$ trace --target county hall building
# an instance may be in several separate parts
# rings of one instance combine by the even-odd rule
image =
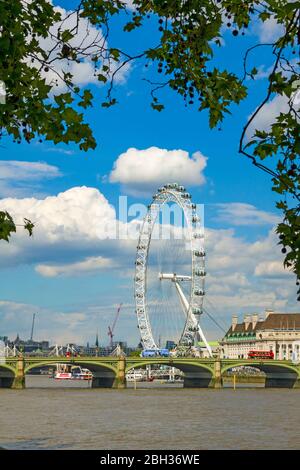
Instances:
[[[272,351],[274,354],[274,359],[288,360],[289,359],[300,359],[300,313],[276,313],[271,310],[266,310],[265,315],[263,319],[259,318],[259,314],[245,315],[243,322],[239,323],[236,314],[232,318],[232,322],[231,326],[220,343],[221,358],[248,358],[249,351]]]

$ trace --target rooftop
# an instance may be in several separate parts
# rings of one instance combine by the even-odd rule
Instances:
[[[247,315],[242,323],[237,323],[229,328],[225,336],[225,337],[232,336],[253,336],[257,331],[276,330],[280,331],[293,330],[300,330],[300,313],[283,313],[267,312],[267,315],[265,319],[259,319],[256,316],[256,321],[253,321],[253,315]]]

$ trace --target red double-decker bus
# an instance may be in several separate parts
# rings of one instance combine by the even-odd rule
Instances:
[[[274,355],[273,351],[260,351],[252,350],[248,352],[248,358],[251,359],[274,359]]]

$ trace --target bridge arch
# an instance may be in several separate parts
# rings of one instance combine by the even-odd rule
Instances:
[[[142,357],[140,361],[130,362],[130,358],[127,362],[126,373],[133,369],[146,367],[148,365],[163,365],[167,366],[174,367],[180,370],[184,373],[184,387],[189,388],[204,388],[208,387],[213,386],[214,376],[214,371],[213,367],[208,364],[198,364],[194,362],[186,360],[182,361],[174,359],[167,359],[163,360],[158,358],[143,360]]]
[[[229,369],[246,366],[249,367],[254,367],[265,373],[266,378],[265,383],[266,388],[272,387],[287,388],[292,388],[298,386],[300,379],[300,371],[298,367],[291,364],[287,364],[282,361],[280,362],[270,361],[266,362],[257,360],[251,360],[251,363],[248,359],[248,361],[243,361],[232,364],[227,364],[222,367],[221,371],[222,377]]]
[[[53,366],[57,364],[63,364],[75,366],[80,366],[86,368],[87,368],[92,371],[98,369],[96,368],[101,368],[108,369],[116,373],[117,371],[116,367],[110,364],[104,363],[106,362],[100,363],[98,360],[97,362],[89,361],[73,360],[71,361],[67,359],[58,359],[54,361],[53,360],[45,361],[34,363],[30,363],[30,364],[26,366],[24,370],[25,374],[30,370],[36,368],[48,367]]]
[[[0,364],[0,388],[11,388],[15,378],[16,370],[13,366],[9,365],[4,362]]]
[[[116,378],[117,372],[117,368],[113,365],[106,362],[92,361],[76,359],[68,360],[67,358],[63,359],[58,358],[54,360],[45,360],[41,362],[33,362],[25,366],[24,373],[28,373],[31,369],[55,366],[57,364],[63,364],[75,366],[78,366],[89,369],[93,373],[92,388],[97,387],[109,388],[113,387]]]
[[[8,370],[12,372],[14,375],[16,371],[16,370],[14,366],[11,365],[6,363],[7,362],[0,362],[0,371],[4,369],[4,370]]]

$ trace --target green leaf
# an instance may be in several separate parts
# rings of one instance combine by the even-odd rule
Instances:
[[[107,81],[107,77],[102,74],[99,74],[97,75],[98,81],[106,83]]]
[[[30,237],[31,235],[32,237],[34,225],[29,219],[25,218],[24,219],[24,229],[28,231]]]
[[[164,105],[160,104],[156,104],[153,102],[152,101],[151,106],[152,108],[157,111],[160,112],[164,109]]]
[[[67,29],[65,30],[61,33],[61,38],[63,42],[67,42],[71,40],[74,37],[70,30]]]
[[[8,212],[4,211],[0,211],[0,240],[4,240],[8,242],[10,237],[12,233],[16,232],[16,227],[14,222],[12,218]]]

